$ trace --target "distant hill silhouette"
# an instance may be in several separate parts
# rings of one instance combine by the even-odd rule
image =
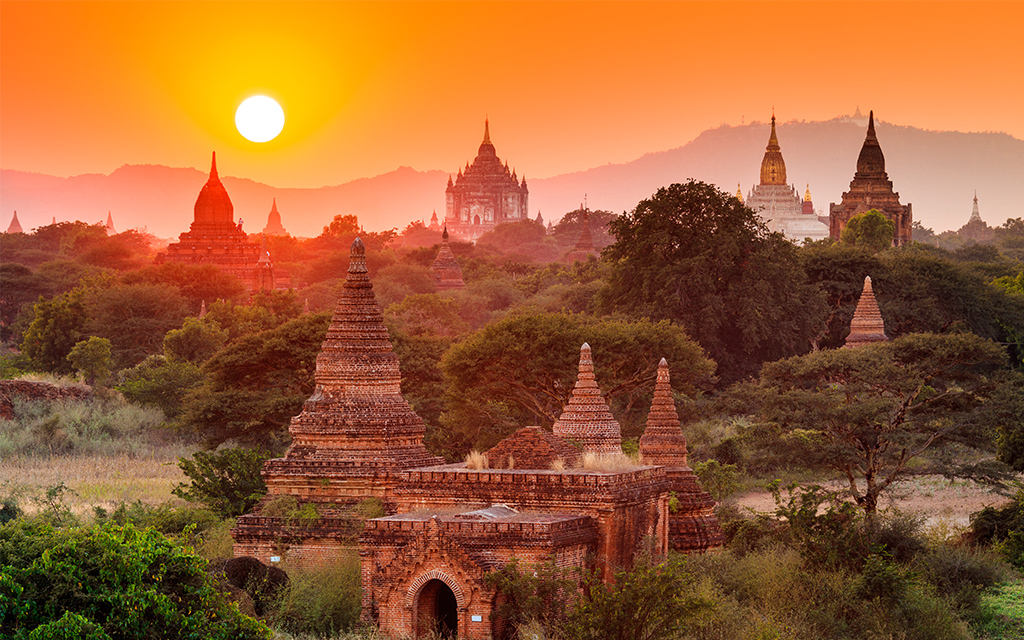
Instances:
[[[913,203],[914,218],[937,231],[960,228],[970,217],[973,194],[977,189],[983,220],[996,227],[1008,218],[1024,216],[1024,142],[1002,133],[965,133],[929,131],[875,121],[889,176],[904,203]],[[4,169],[0,175],[0,226],[6,227],[14,209],[26,230],[57,220],[105,221],[109,209],[119,230],[144,226],[158,237],[172,238],[189,228],[193,204],[207,176],[202,170],[151,165],[125,165],[107,176],[94,174],[63,178]],[[628,163],[603,165],[584,171],[542,179],[529,178],[531,217],[540,209],[545,220],[557,221],[564,213],[578,208],[586,193],[590,208],[625,211],[660,187],[692,177],[715,184],[733,194],[739,181],[745,196],[757,179],[770,125],[756,122],[742,126],[725,126],[706,131],[683,147],[650,153]],[[369,231],[404,226],[413,220],[428,220],[435,209],[443,219],[446,171],[419,171],[406,167],[374,177],[316,189],[281,189],[246,179],[229,177],[230,167],[220,166],[221,176],[234,204],[236,217],[243,217],[247,232],[262,230],[275,197],[285,226],[293,235],[316,236],[335,214],[355,214]],[[815,208],[827,214],[829,202],[839,202],[853,175],[866,127],[845,118],[828,121],[778,123],[778,134],[790,181],[802,193],[809,182]]]

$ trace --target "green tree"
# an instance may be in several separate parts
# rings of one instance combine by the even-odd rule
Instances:
[[[232,439],[270,450],[278,450],[287,440],[287,426],[291,417],[298,414],[304,402],[313,393],[316,358],[323,342],[330,316],[326,313],[306,315],[286,323],[277,328],[240,338],[217,353],[202,366],[205,382],[186,396],[180,421],[183,426],[203,435],[211,447]]]
[[[446,448],[449,455],[464,454],[470,447],[489,447],[514,430],[529,425],[551,426],[567,402],[577,378],[580,346],[587,341],[592,347],[598,383],[623,427],[624,436],[640,435],[659,360],[664,357],[671,363],[673,388],[682,393],[694,394],[697,389],[709,384],[715,366],[681,328],[666,321],[656,323],[644,320],[633,322],[609,318],[597,319],[577,315],[521,312],[486,326],[449,349],[442,362],[445,379],[447,409],[443,417],[447,437],[451,439]]]
[[[212,319],[192,317],[187,317],[180,329],[171,330],[165,335],[163,343],[164,353],[170,360],[177,360],[200,364],[206,361],[224,346],[228,335],[226,331],[221,330],[217,322]]]
[[[895,228],[895,223],[887,218],[884,214],[874,208],[862,213],[852,216],[843,230],[839,241],[845,245],[860,247],[872,253],[876,253],[892,246]]]
[[[185,301],[174,287],[167,285],[152,285],[144,284],[118,285],[89,290],[84,299],[89,317],[88,326],[91,334],[107,338],[112,344],[115,363],[118,368],[133,366],[149,355],[162,353],[164,337],[169,330],[180,327],[187,312]]]
[[[582,208],[564,214],[559,222],[553,226],[552,232],[555,240],[562,247],[573,247],[579,239],[582,229],[582,224],[584,212]],[[588,210],[587,212],[594,246],[600,249],[613,243],[615,239],[609,231],[609,223],[618,216],[613,212],[601,210]]]
[[[244,285],[234,276],[211,264],[185,264],[173,262],[168,262],[158,265],[154,265],[126,274],[122,277],[122,283],[128,285],[140,284],[163,285],[170,285],[176,288],[181,296],[186,299],[189,313],[198,314],[203,302],[209,305],[220,299],[236,302],[242,300],[246,293]]]
[[[131,525],[119,526],[111,522],[87,528],[58,529],[38,521],[15,521],[0,527],[0,627],[5,638],[20,639],[86,638],[122,640],[132,638],[204,638],[212,640],[270,640],[270,630],[261,623],[242,615],[218,589],[202,558],[152,529],[140,530]]]
[[[1006,358],[1001,346],[972,334],[910,334],[889,342],[857,348],[820,351],[767,364],[761,372],[762,419],[775,427],[804,463],[837,470],[846,479],[851,497],[868,513],[876,512],[881,494],[906,475],[910,463],[930,453],[933,464],[941,465],[940,450],[956,445],[978,450],[990,446],[989,425],[981,409],[999,387]],[[953,476],[974,471],[949,464],[943,471]]]
[[[617,241],[603,251],[603,258],[612,264],[607,286],[600,295],[603,308],[679,322],[718,364],[721,381],[728,383],[756,374],[762,363],[807,351],[826,313],[821,290],[808,283],[795,247],[779,234],[769,233],[754,211],[712,185],[692,181],[663,188],[629,212],[608,223]]]
[[[264,462],[272,456],[264,451],[242,448],[231,448],[213,452],[195,452],[191,459],[179,458],[178,466],[189,479],[189,484],[180,483],[172,490],[173,494],[186,500],[203,504],[223,518],[236,517],[249,512],[266,493],[267,489],[260,472]]]
[[[72,373],[73,367],[67,357],[73,348],[86,334],[86,325],[88,318],[83,300],[85,294],[80,288],[46,300],[41,298],[34,306],[34,318],[24,333],[21,349],[29,357],[31,366],[37,370],[61,374]]]
[[[67,358],[90,386],[103,385],[110,374],[112,365],[110,340],[93,336],[86,340],[81,341],[75,344]]]
[[[28,267],[21,264],[10,262],[0,263],[0,340],[7,341],[13,337],[13,324],[23,306],[30,305],[42,296],[50,293],[48,284],[43,277],[35,273]]]
[[[182,412],[184,399],[189,392],[203,384],[203,373],[198,365],[186,360],[170,359],[163,355],[150,356],[134,367],[120,371],[115,388],[131,402],[156,406],[161,409],[166,417],[170,419],[176,418]]]

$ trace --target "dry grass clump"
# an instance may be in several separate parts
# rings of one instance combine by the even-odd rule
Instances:
[[[465,461],[467,468],[475,470],[481,470],[489,468],[489,462],[487,457],[484,453],[474,450],[465,456]]]
[[[630,471],[639,466],[637,459],[623,454],[598,454],[590,452],[584,452],[581,457],[579,464],[579,468],[588,471],[613,472],[619,472]]]
[[[564,459],[560,457],[556,457],[551,463],[549,468],[554,471],[564,471],[566,468],[566,464]]]

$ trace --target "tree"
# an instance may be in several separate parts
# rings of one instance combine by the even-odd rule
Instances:
[[[156,406],[161,409],[166,417],[171,419],[175,418],[181,413],[184,399],[188,392],[200,386],[203,382],[203,373],[198,365],[185,360],[172,360],[163,355],[155,355],[147,358],[134,367],[121,371],[118,376],[119,380],[115,387],[120,392],[131,402]]]
[[[667,358],[672,369],[672,384],[677,391],[691,394],[710,383],[714,365],[680,327],[667,322],[628,321],[609,318],[597,319],[562,313],[521,312],[485,326],[448,350],[442,362],[445,379],[447,409],[443,417],[450,455],[462,453],[474,446],[489,447],[514,430],[529,425],[550,426],[567,403],[577,378],[580,347],[586,341],[592,346],[597,381],[621,423],[625,435],[639,435],[660,358]]]
[[[552,231],[554,238],[561,247],[573,247],[580,238],[584,213],[582,208],[564,214],[560,221],[554,225]],[[613,243],[615,239],[609,232],[609,223],[617,217],[615,213],[603,210],[588,210],[586,213],[589,220],[592,238],[595,247],[601,249]]]
[[[135,365],[147,356],[163,352],[163,338],[169,330],[180,327],[187,312],[185,301],[174,287],[167,285],[133,284],[90,289],[84,299],[89,316],[88,326],[91,334],[107,338],[112,344],[115,363],[120,368]]]
[[[200,364],[207,360],[223,347],[228,335],[226,331],[221,330],[217,322],[211,319],[192,317],[187,317],[181,328],[168,331],[163,340],[164,353],[170,360],[177,360]]]
[[[846,478],[851,496],[869,514],[876,512],[880,495],[907,474],[909,464],[924,456],[955,445],[982,450],[990,444],[989,426],[981,409],[999,387],[1006,356],[999,345],[972,334],[912,334],[887,342],[857,348],[819,351],[765,365],[761,373],[762,419],[775,427],[804,463],[811,463],[836,470]],[[949,466],[944,472],[954,475],[970,472],[962,467]],[[933,465],[942,462],[933,454]]]
[[[693,180],[659,189],[654,196],[640,202],[634,210],[608,223],[617,240],[601,254],[612,265],[607,284],[600,297],[602,308],[679,322],[718,364],[721,382],[728,383],[756,374],[762,363],[808,351],[825,315],[824,295],[807,281],[796,250],[781,234],[769,233],[755,212],[713,186]]]
[[[29,358],[32,366],[37,370],[55,373],[71,373],[73,368],[67,357],[74,345],[82,339],[86,332],[87,315],[83,301],[84,292],[79,289],[46,300],[42,298],[34,305],[34,318],[24,333],[21,349]]]
[[[249,512],[268,490],[260,473],[264,462],[272,456],[264,451],[241,448],[230,448],[215,452],[196,452],[191,459],[179,458],[178,466],[190,480],[188,484],[180,483],[172,490],[173,494],[191,502],[200,502],[223,518],[237,517]]]
[[[111,344],[109,340],[93,336],[86,340],[81,341],[75,344],[67,358],[82,376],[87,384],[91,386],[104,383],[111,372],[112,363],[111,354]]]
[[[862,213],[852,216],[843,230],[839,241],[846,245],[861,247],[872,253],[876,253],[892,246],[895,228],[895,223],[887,218],[884,214],[874,208]]]
[[[180,295],[188,301],[188,312],[198,314],[203,301],[208,305],[219,299],[234,301],[241,301],[246,294],[244,285],[234,276],[229,274],[212,264],[185,264],[173,262],[159,264],[125,274],[122,278],[122,283],[128,285],[145,284],[174,286]]]
[[[43,277],[33,272],[29,267],[12,262],[0,264],[0,340],[7,341],[13,336],[13,325],[22,307],[30,304],[49,292],[48,284]]]
[[[207,638],[211,640],[270,640],[270,630],[261,623],[240,613],[218,588],[203,559],[157,531],[107,523],[90,527],[58,529],[38,520],[13,522],[0,527],[0,627],[5,638],[20,640],[78,638],[96,640],[134,638]]]
[[[231,439],[272,451],[280,449],[287,440],[287,427],[291,417],[299,413],[305,400],[313,394],[316,359],[325,336],[330,316],[326,313],[305,315],[268,331],[242,337],[217,353],[203,365],[202,370],[206,378],[205,383],[185,396],[180,424],[203,435],[208,446],[214,447]]]

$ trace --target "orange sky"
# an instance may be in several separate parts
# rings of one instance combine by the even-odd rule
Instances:
[[[384,173],[400,166],[455,171],[475,154],[486,115],[499,153],[529,178],[551,176],[681,146],[709,127],[768,119],[773,105],[781,120],[823,120],[869,107],[885,121],[931,129],[1005,132],[1024,140],[1024,2],[761,2],[371,3],[291,2],[4,2],[0,9],[0,167],[65,176],[109,172],[124,164],[160,164],[208,169],[209,152],[216,149],[222,174],[246,177],[280,187],[316,187]],[[282,102],[288,120],[280,138],[262,145],[246,141],[233,129],[236,104],[253,93],[267,93]]]

